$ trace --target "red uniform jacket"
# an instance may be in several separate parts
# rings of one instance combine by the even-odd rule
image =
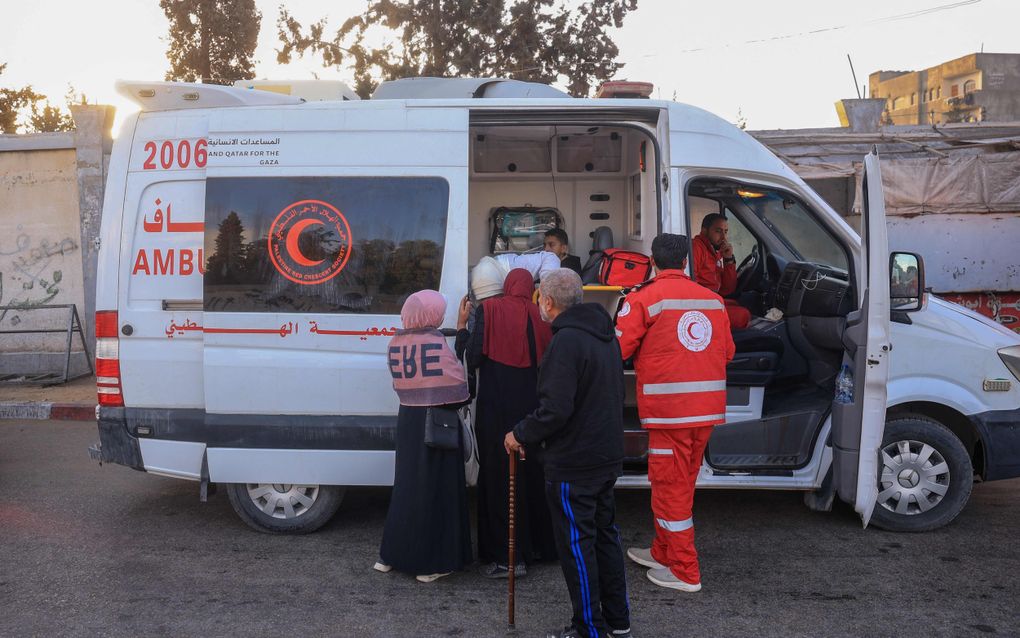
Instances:
[[[634,357],[639,415],[642,427],[670,429],[713,425],[725,422],[726,390],[726,365],[734,357],[735,349],[723,300],[715,293],[695,283],[680,270],[664,270],[648,282],[632,289],[618,313],[617,334],[623,359]]]
[[[722,256],[703,235],[696,235],[692,242],[694,274],[697,283],[723,296],[733,293],[736,288],[737,275],[735,262],[725,263]]]

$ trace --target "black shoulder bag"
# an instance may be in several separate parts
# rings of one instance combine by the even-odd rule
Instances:
[[[445,450],[457,450],[460,446],[460,434],[461,424],[458,410],[439,406],[431,406],[427,408],[426,415],[424,443],[429,447]]]

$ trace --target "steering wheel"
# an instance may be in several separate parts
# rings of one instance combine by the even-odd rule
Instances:
[[[734,295],[738,295],[746,290],[752,283],[756,283],[753,278],[757,275],[762,262],[758,243],[754,245],[750,253],[742,260],[737,269],[737,280]]]

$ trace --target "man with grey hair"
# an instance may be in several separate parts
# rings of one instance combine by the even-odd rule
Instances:
[[[549,636],[598,638],[631,636],[623,552],[615,519],[614,485],[622,471],[624,382],[620,351],[611,317],[600,304],[583,303],[581,278],[574,271],[562,268],[547,274],[540,284],[539,307],[543,318],[552,324],[553,337],[541,361],[538,381],[539,407],[521,421],[505,437],[506,452],[540,456],[545,472],[547,502],[550,510],[559,557],[573,607],[572,626]]]

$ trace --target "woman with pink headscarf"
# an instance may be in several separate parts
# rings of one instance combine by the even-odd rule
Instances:
[[[461,569],[472,561],[463,448],[449,450],[426,446],[425,441],[426,420],[432,407],[460,407],[470,399],[464,370],[440,331],[446,308],[445,297],[433,290],[424,290],[411,295],[404,304],[401,312],[402,328],[389,343],[388,363],[400,404],[396,433],[396,460],[394,484],[380,549],[380,559],[373,568],[384,573],[393,569],[415,575],[420,582],[430,582]]]

